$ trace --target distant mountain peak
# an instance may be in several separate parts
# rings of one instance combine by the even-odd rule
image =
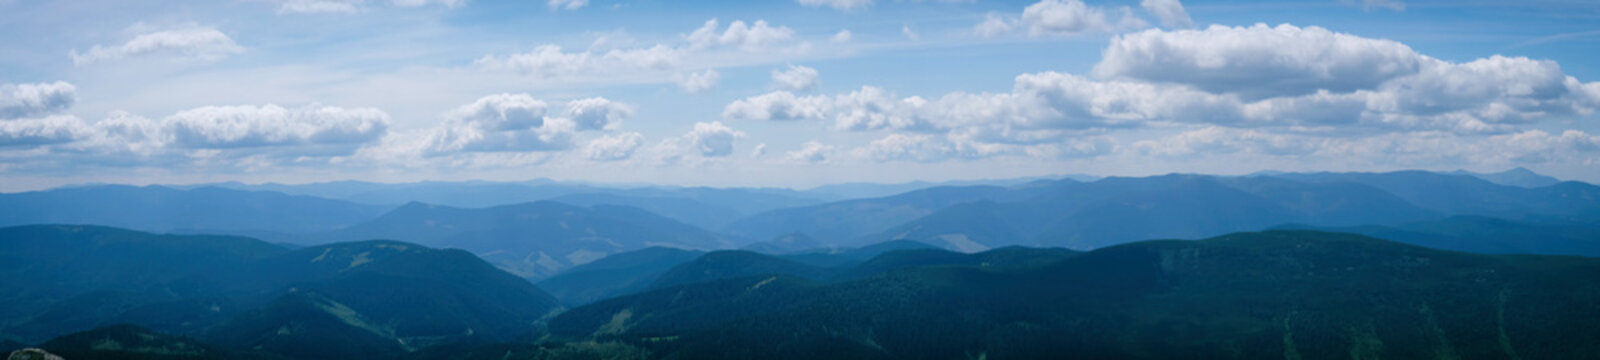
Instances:
[[[1488,173],[1482,173],[1463,170],[1458,170],[1448,173],[1454,175],[1463,175],[1475,177],[1489,182],[1501,185],[1534,188],[1553,185],[1562,182],[1559,179],[1537,173],[1529,169],[1520,166],[1498,172]]]

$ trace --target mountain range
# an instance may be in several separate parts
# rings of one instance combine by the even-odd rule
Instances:
[[[614,341],[659,358],[1029,358],[1072,356],[1114,359],[1179,358],[1581,358],[1600,350],[1600,328],[1589,323],[1599,314],[1600,287],[1591,280],[1600,268],[1600,259],[1571,257],[1480,255],[1420,248],[1356,235],[1295,231],[1235,234],[1197,241],[1145,241],[1063,256],[1045,256],[1029,265],[1000,268],[946,262],[874,272],[855,281],[825,282],[784,274],[757,275],[675,286],[607,300],[569,310],[551,321],[552,334],[573,341],[588,339]],[[1008,249],[1021,254],[1048,250]]]
[[[0,254],[6,255],[6,298],[0,300],[0,308],[8,309],[0,321],[0,336],[32,343],[71,332],[130,322],[161,333],[186,335],[231,349],[252,349],[299,358],[345,358],[383,354],[398,355],[436,344],[503,342],[534,335],[534,324],[561,309],[556,300],[525,280],[502,271],[462,250],[438,250],[393,240],[340,243],[289,250],[257,240],[245,238],[153,234],[93,226],[35,225],[0,229]]]

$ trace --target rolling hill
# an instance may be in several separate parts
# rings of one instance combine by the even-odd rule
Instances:
[[[1313,232],[1273,231],[1235,234],[1198,241],[1148,241],[1109,247],[1038,266],[1002,269],[944,265],[901,268],[852,281],[829,283],[784,276],[745,277],[671,287],[604,301],[570,310],[552,321],[551,332],[568,339],[606,339],[651,353],[653,358],[1044,358],[1070,356],[1116,359],[1171,358],[1575,358],[1600,351],[1600,345],[1590,341],[1600,333],[1588,320],[1600,316],[1600,286],[1591,280],[1600,270],[1600,259],[1572,257],[1481,255],[1427,249],[1355,235]]]

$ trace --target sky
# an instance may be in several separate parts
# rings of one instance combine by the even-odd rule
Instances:
[[[1586,0],[1450,1],[1394,0],[1211,1],[1191,0],[806,0],[776,1],[542,0],[328,0],[78,1],[0,0],[0,109],[0,191],[22,191],[85,183],[182,184],[225,181],[296,183],[348,180],[384,182],[553,179],[571,181],[713,186],[807,187],[831,183],[966,180],[1073,174],[1136,176],[1172,173],[1243,174],[1261,171],[1503,170],[1519,166],[1567,180],[1600,181],[1600,2]]]

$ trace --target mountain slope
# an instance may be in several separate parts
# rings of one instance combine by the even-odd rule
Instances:
[[[1573,224],[1540,224],[1520,222],[1479,216],[1457,216],[1438,220],[1424,221],[1391,226],[1319,227],[1300,225],[1288,225],[1280,227],[1286,229],[1301,229],[1355,233],[1415,245],[1448,250],[1495,254],[1521,254],[1574,255],[1600,257],[1600,226]]]
[[[374,220],[325,235],[327,239],[345,241],[364,239],[393,239],[433,246],[465,249],[508,271],[530,279],[541,279],[567,268],[598,259],[610,254],[653,246],[666,246],[686,248],[720,248],[733,244],[732,239],[635,208],[609,205],[599,205],[588,208],[546,201],[477,209],[465,209],[415,203],[407,204]]]
[[[678,265],[693,260],[705,253],[698,251],[659,247],[651,247],[644,249],[614,254],[592,262],[576,266],[544,280],[540,281],[537,285],[557,298],[564,304],[581,305],[620,295],[633,293],[647,289],[661,274]]]
[[[191,335],[220,346],[302,356],[305,349],[326,349],[312,354],[319,358],[391,356],[439,344],[503,342],[534,334],[540,321],[561,308],[555,299],[523,279],[505,272],[462,250],[438,250],[396,241],[368,241],[315,246],[290,251],[251,239],[233,237],[157,235],[119,229],[78,226],[30,226],[0,229],[0,255],[7,264],[6,303],[0,336],[34,341],[118,323],[132,323],[164,333]]]
[[[905,268],[849,282],[826,284],[782,276],[739,278],[667,288],[605,301],[567,311],[551,323],[552,332],[563,337],[614,339],[652,351],[656,358],[1051,358],[1064,356],[1121,359],[1164,358],[1504,358],[1572,358],[1600,352],[1600,344],[1589,341],[1600,333],[1588,320],[1600,316],[1600,285],[1591,280],[1600,272],[1600,259],[1570,257],[1478,255],[1426,249],[1348,234],[1274,231],[1236,234],[1198,241],[1149,241],[1109,247],[1040,266],[1003,269],[943,265]]]
[[[246,264],[286,253],[286,249],[254,239],[228,236],[162,235],[97,226],[55,225],[31,225],[0,229],[0,262],[8,265],[0,268],[0,305],[0,333],[40,341],[65,332],[86,329],[137,304],[176,300],[184,290],[167,284],[198,274],[226,271]]]

